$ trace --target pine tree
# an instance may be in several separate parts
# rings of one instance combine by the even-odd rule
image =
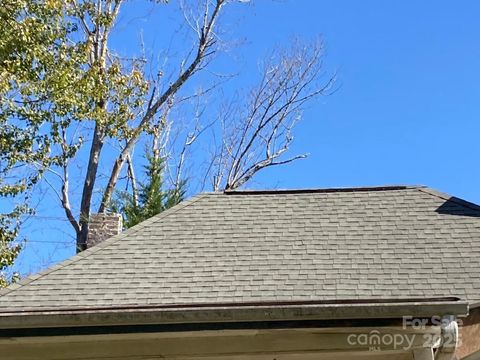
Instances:
[[[177,188],[171,189],[165,189],[164,173],[165,169],[165,161],[162,157],[146,154],[146,158],[148,162],[145,169],[146,182],[139,185],[138,194],[126,192],[118,192],[116,198],[110,207],[110,211],[121,213],[123,217],[124,227],[129,228],[153,216],[158,214],[179,203],[184,199],[185,195],[186,182],[182,181]]]

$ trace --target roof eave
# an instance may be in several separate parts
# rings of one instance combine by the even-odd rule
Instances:
[[[216,305],[196,307],[188,306],[138,308],[134,307],[118,309],[110,308],[98,309],[29,311],[0,313],[0,329],[41,328],[89,326],[106,326],[166,324],[222,323],[243,322],[333,320],[401,319],[406,316],[417,318],[429,318],[450,315],[461,317],[468,315],[469,308],[468,301],[450,300],[396,302],[354,303],[308,303],[284,304],[220,306]]]

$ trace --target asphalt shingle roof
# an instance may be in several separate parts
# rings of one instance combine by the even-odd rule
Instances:
[[[325,301],[412,298],[455,296],[473,303],[480,303],[480,208],[473,204],[441,194],[424,187],[387,187],[380,188],[220,193],[201,194],[54,267],[0,292],[0,311],[180,304],[321,300]]]

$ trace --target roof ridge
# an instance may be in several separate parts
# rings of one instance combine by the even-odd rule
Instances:
[[[345,192],[353,192],[386,191],[403,190],[423,188],[427,186],[421,185],[386,185],[382,186],[358,187],[345,187],[323,188],[314,188],[292,189],[263,189],[255,190],[257,189],[234,190],[226,190],[219,194],[234,195],[245,195],[278,194],[322,193]]]
[[[133,234],[158,221],[177,212],[182,209],[198,201],[207,195],[203,193],[200,193],[185,201],[150,218],[117,235],[111,237],[94,246],[79,253],[59,263],[49,267],[39,272],[24,278],[19,281],[8,286],[6,288],[0,289],[0,297],[31,283],[36,280],[65,267],[73,263],[77,262],[115,242]]]
[[[454,202],[457,204],[475,211],[480,211],[480,205],[474,203],[445,193],[439,191],[429,187],[424,187],[422,188],[417,188],[417,190],[442,199]]]

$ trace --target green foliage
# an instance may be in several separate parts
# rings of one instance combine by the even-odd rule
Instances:
[[[74,156],[82,142],[80,138],[69,144],[69,152],[60,156],[55,153],[55,145],[63,144],[62,130],[67,129],[74,122],[92,121],[98,123],[106,136],[126,136],[129,131],[128,122],[134,118],[143,103],[148,84],[144,78],[138,61],[123,62],[113,54],[105,55],[95,53],[98,44],[94,43],[91,36],[85,36],[79,31],[80,13],[82,18],[89,16],[93,23],[98,22],[102,24],[104,33],[113,21],[112,14],[108,12],[98,14],[93,1],[82,1],[78,7],[69,1],[45,0],[5,0],[0,9],[0,20],[2,24],[2,36],[0,42],[0,158],[4,160],[8,154],[8,169],[20,162],[35,162],[44,167],[62,163],[66,158]]]
[[[98,33],[102,31],[103,39],[107,38],[108,30],[113,24],[115,15],[106,6],[104,11],[99,12],[95,1],[32,0],[5,0],[0,7],[0,22],[2,26],[2,35],[0,39],[0,197],[19,198],[30,193],[46,171],[55,167],[63,168],[84,144],[83,137],[91,138],[91,131],[76,132],[71,129],[93,129],[95,123],[100,129],[103,137],[126,139],[130,132],[130,124],[140,111],[148,85],[141,68],[141,61],[124,61],[113,54],[100,51],[98,42],[93,35],[88,37],[81,27],[84,21],[95,26]],[[13,242],[18,233],[18,207],[0,214],[1,252],[2,264],[11,264],[18,253],[19,247],[8,245]],[[27,203],[21,203],[19,208],[27,208]]]
[[[18,279],[18,273],[9,274],[7,270],[14,262],[22,248],[23,242],[18,241],[18,232],[20,225],[20,216],[31,211],[31,210],[24,206],[17,206],[11,213],[5,214],[0,214],[0,288],[5,287]]]
[[[40,131],[43,123],[53,119],[43,100],[48,96],[47,83],[58,83],[61,78],[56,76],[67,71],[61,66],[55,67],[55,54],[62,50],[56,41],[64,37],[68,30],[66,25],[60,27],[62,17],[58,7],[60,2],[50,2],[44,6],[35,1],[5,0],[0,8],[0,21],[2,25],[2,35],[0,39],[0,197],[12,198],[28,192],[37,182],[48,163],[51,144],[50,137]],[[17,238],[20,224],[20,216],[29,211],[26,202],[0,214],[0,287],[6,286],[10,282],[15,280],[15,276],[8,276],[8,267],[12,265],[22,247]]]
[[[57,10],[52,7],[41,7],[34,1],[8,0],[3,2],[0,11],[0,20],[2,24],[2,37],[0,37],[0,176],[0,195],[15,195],[24,191],[38,180],[38,173],[34,171],[29,173],[28,177],[15,180],[10,177],[13,168],[26,163],[37,163],[41,166],[47,160],[50,147],[50,138],[39,131],[43,121],[51,120],[51,116],[42,99],[46,96],[46,88],[47,78],[54,78],[47,70],[55,64],[50,51],[55,52],[52,48],[56,40],[64,36],[64,31],[52,24],[58,16]],[[26,12],[34,11],[35,16],[27,16]],[[5,178],[11,179],[10,183],[5,183]]]
[[[181,202],[185,196],[186,182],[182,181],[176,188],[165,190],[164,174],[165,168],[165,162],[164,158],[152,156],[147,154],[146,156],[148,163],[145,167],[146,182],[139,185],[138,194],[133,194],[125,191],[117,193],[117,197],[112,203],[110,207],[111,211],[123,214],[124,225],[127,229],[155,215],[160,213]]]
[[[79,31],[80,13],[82,18],[89,17],[93,23],[102,23],[104,33],[113,21],[112,14],[108,12],[98,14],[93,1],[84,1],[74,7],[70,1],[6,0],[0,12],[0,21],[5,24],[0,42],[0,94],[4,95],[1,101],[1,122],[9,121],[10,127],[14,122],[20,130],[31,132],[31,142],[46,151],[56,142],[61,142],[59,130],[66,129],[74,121],[93,121],[99,123],[107,135],[118,136],[119,132],[128,133],[127,123],[134,118],[143,101],[148,85],[141,70],[139,61],[124,63],[113,54],[109,54],[108,61],[104,53],[98,54],[98,44],[93,41],[91,36],[85,36]],[[44,133],[42,127],[46,128]]]

